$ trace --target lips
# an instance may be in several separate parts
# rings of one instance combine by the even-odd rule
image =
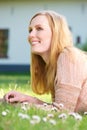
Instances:
[[[40,42],[39,41],[35,41],[35,40],[30,43],[33,45],[40,44]]]

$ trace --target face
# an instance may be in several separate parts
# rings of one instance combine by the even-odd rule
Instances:
[[[29,37],[28,37],[31,47],[31,49],[32,53],[36,54],[41,55],[44,53],[49,53],[50,49],[51,41],[52,34],[48,21],[47,17],[44,15],[39,15],[34,18],[32,20],[29,27]]]

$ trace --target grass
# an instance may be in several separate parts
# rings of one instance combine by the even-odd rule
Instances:
[[[70,114],[66,112],[63,111],[61,112],[52,111],[52,110],[47,111],[37,108],[34,106],[31,107],[27,104],[16,104],[18,105],[12,104],[8,104],[4,102],[2,103],[1,101],[0,106],[0,130],[50,130],[86,130],[87,128],[87,116],[85,115],[81,115],[77,116],[80,118],[76,118],[72,113],[71,117]],[[45,101],[50,102],[50,95],[46,95],[40,96],[35,95],[31,90],[30,76],[22,75],[0,75],[0,97],[4,97],[2,96],[9,91],[14,89],[21,92],[35,96],[36,96],[41,99]]]
[[[33,93],[31,89],[30,76],[28,75],[0,75],[0,98],[2,98],[4,94],[12,90],[20,91],[20,92],[34,96],[36,96],[41,99],[45,101],[45,98],[47,102],[48,101],[49,103],[50,99],[50,94],[49,96],[47,95],[43,96],[45,95],[40,96]]]

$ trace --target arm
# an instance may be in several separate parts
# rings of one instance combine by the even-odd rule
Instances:
[[[80,91],[80,89],[75,87],[76,86],[72,86],[67,84],[56,84],[55,89],[55,102],[58,104],[63,104],[63,109],[69,111],[74,111],[75,107],[77,103],[78,98]]]
[[[43,104],[44,102],[40,100],[39,99],[25,94],[15,91],[11,91],[4,96],[4,100],[9,103],[19,103],[17,102],[21,103],[24,102],[28,102],[32,104]]]
[[[83,85],[82,88],[82,89],[79,96],[75,110],[75,112],[83,112],[87,111],[87,80],[86,80]]]
[[[57,103],[61,103],[65,106],[64,107],[65,110],[74,111],[78,100],[79,94],[80,96],[81,87],[83,80],[84,75],[83,66],[83,62],[81,62],[81,61],[78,57],[78,56],[77,52],[73,51],[71,53],[71,49],[70,51],[65,50],[63,53],[61,53],[58,59],[57,64],[57,71],[55,79],[55,102]],[[74,56],[73,54],[74,52]]]

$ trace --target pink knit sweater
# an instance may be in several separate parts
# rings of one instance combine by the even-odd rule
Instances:
[[[70,48],[64,49],[64,50],[59,56],[57,63],[57,71],[54,84],[55,88],[54,97],[56,98],[52,99],[57,103],[62,103],[64,105],[64,109],[66,109],[70,111],[76,111],[78,112],[87,111],[87,55],[82,52],[82,51],[78,49],[73,47],[68,47]]]

